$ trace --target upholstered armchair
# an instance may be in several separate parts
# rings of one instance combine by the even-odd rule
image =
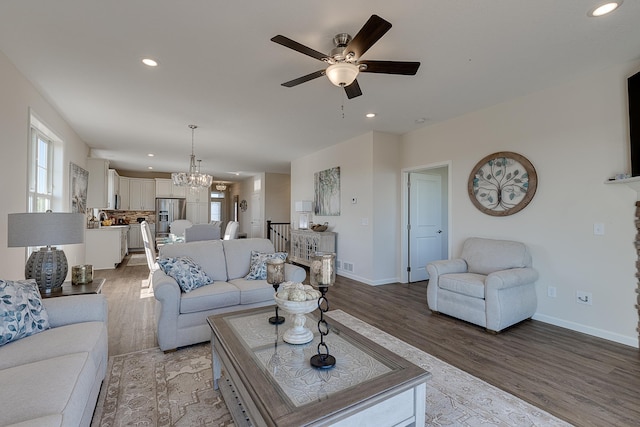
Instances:
[[[430,277],[427,289],[427,300],[429,308],[434,312],[443,313],[486,328],[489,332],[498,332],[514,324],[531,317],[536,311],[537,301],[535,282],[538,278],[538,273],[532,267],[532,259],[528,248],[520,242],[479,238],[469,238],[464,243],[460,258],[449,260],[436,261],[428,264],[427,269]]]

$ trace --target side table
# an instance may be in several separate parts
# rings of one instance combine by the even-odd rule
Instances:
[[[91,282],[84,284],[74,285],[69,281],[63,283],[62,287],[56,290],[49,293],[41,293],[42,298],[49,298],[56,297],[77,295],[88,294],[97,294],[101,293],[102,287],[107,279],[101,278],[97,278]]]

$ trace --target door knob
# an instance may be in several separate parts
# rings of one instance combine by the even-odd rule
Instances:
[[[440,234],[442,233],[442,230],[438,230],[437,233]]]

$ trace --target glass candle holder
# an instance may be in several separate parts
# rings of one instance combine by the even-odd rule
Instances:
[[[284,282],[285,276],[284,272],[285,268],[284,260],[277,258],[274,258],[266,260],[267,278],[267,283],[271,284],[274,289],[274,293],[277,293],[280,284]],[[277,325],[285,322],[285,318],[283,316],[279,316],[278,311],[278,306],[276,303],[275,312],[275,316],[269,317],[269,323]]]
[[[310,277],[310,282],[313,287],[321,287],[332,286],[335,282],[336,275],[335,266],[335,260],[336,254],[328,252],[316,252],[315,255],[311,256]]]
[[[320,337],[320,342],[317,347],[317,354],[311,357],[310,362],[311,366],[318,369],[330,369],[334,367],[336,363],[336,358],[329,353],[329,349],[324,339],[329,332],[329,327],[323,315],[329,310],[329,303],[326,295],[328,288],[334,284],[336,276],[335,263],[336,254],[327,252],[317,252],[311,257],[310,276],[310,282],[312,286],[319,288],[321,296],[318,300],[318,308],[320,312],[320,318],[318,322],[318,330]]]

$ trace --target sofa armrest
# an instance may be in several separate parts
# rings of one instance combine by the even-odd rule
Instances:
[[[166,274],[160,269],[154,271],[151,280],[151,284],[155,298],[163,304],[163,311],[165,305],[173,306],[176,311],[176,316],[180,304],[181,290],[177,282],[171,277]]]
[[[107,322],[108,316],[108,308],[106,298],[100,294],[87,294],[81,295],[60,297],[43,299],[43,304],[46,309],[51,327],[57,327],[76,323],[96,321]]]
[[[157,338],[159,346],[163,351],[174,349],[177,347],[178,320],[181,298],[181,291],[179,286],[175,280],[166,274],[161,269],[157,269],[153,274],[151,279],[154,296],[157,300],[155,316],[156,316]]]
[[[538,272],[532,268],[524,267],[526,268],[516,268],[494,272],[488,275],[485,281],[487,292],[504,289],[523,285],[535,282],[538,278]]]
[[[463,273],[467,272],[467,262],[460,258],[457,259],[434,261],[428,264],[427,265],[427,270],[431,278],[432,277],[436,277],[444,274]]]
[[[285,281],[289,281],[295,283],[302,283],[306,278],[306,271],[304,268],[291,264],[285,263],[284,268],[285,266]]]

